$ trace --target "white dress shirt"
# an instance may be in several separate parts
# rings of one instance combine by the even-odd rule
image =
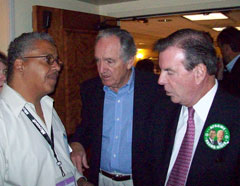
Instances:
[[[63,170],[66,174],[70,174],[74,176],[76,181],[81,177],[82,177],[72,163],[69,156],[69,152],[66,134],[64,127],[53,106],[53,99],[48,96],[43,97],[41,100],[41,104],[46,125],[36,113],[34,105],[28,102],[19,94],[14,90],[5,84],[1,93],[0,106],[0,186],[55,186],[57,179],[62,177],[61,171],[57,165],[51,147],[42,135],[35,127],[29,118],[22,111],[24,105],[45,130],[51,139],[51,127],[53,128],[54,138],[54,147],[59,160],[61,161]]]
[[[201,133],[212,103],[217,90],[218,84],[217,80],[215,80],[215,84],[210,91],[201,98],[193,107],[195,111],[194,115],[195,129],[195,134],[194,141],[193,152],[190,164],[190,167],[199,139]],[[186,132],[187,126],[188,113],[188,109],[186,106],[182,106],[179,118],[178,123],[173,149],[169,166],[166,180],[165,185],[166,185],[175,162],[182,143],[184,136]]]

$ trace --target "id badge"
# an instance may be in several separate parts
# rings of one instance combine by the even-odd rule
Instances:
[[[63,177],[58,178],[56,184],[57,182],[56,186],[76,186],[75,178],[74,177],[72,173],[69,173],[67,174]]]

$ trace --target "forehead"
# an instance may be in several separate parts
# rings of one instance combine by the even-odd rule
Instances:
[[[118,37],[114,36],[107,36],[102,38],[96,43],[95,50],[95,55],[104,55],[105,57],[118,56],[119,56],[120,52],[120,47],[121,49],[120,42],[120,41]],[[98,57],[102,57],[104,56],[100,56]]]
[[[56,48],[53,44],[48,41],[44,40],[38,40],[34,41],[32,46],[31,47],[26,53],[35,53],[50,54],[55,54],[57,53],[57,49]]]
[[[177,65],[183,65],[183,63],[185,59],[185,55],[183,50],[175,46],[170,46],[162,52],[159,53],[159,62],[160,68],[164,68],[162,69],[173,67]]]

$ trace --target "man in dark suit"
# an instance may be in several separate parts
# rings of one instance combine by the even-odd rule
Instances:
[[[223,75],[223,79],[220,83],[223,87],[224,89],[228,91],[232,94],[237,96],[240,97],[240,46],[240,31],[233,27],[227,27],[218,35],[217,39],[218,45],[221,51],[223,59],[223,62],[225,67]]]
[[[133,67],[134,58],[136,53],[136,47],[132,37],[127,31],[115,28],[101,31],[97,36],[95,48],[95,56],[99,74],[100,77],[87,81],[81,85],[82,110],[82,121],[73,138],[71,145],[73,149],[71,156],[72,160],[80,172],[84,168],[88,168],[85,150],[91,146],[89,180],[97,185],[103,186],[114,185],[141,186],[152,185],[152,167],[150,158],[151,152],[150,145],[152,142],[151,138],[150,116],[153,112],[154,104],[160,93],[164,100],[165,94],[157,83],[157,77],[152,73],[148,73],[135,70]]]
[[[217,68],[217,59],[215,49],[202,32],[190,29],[184,29],[176,32],[165,38],[158,41],[155,47],[159,54],[159,64],[161,72],[158,83],[163,85],[167,95],[171,97],[171,101],[180,105],[172,109],[167,109],[168,115],[163,115],[156,120],[156,126],[155,134],[156,138],[153,143],[155,166],[154,185],[195,186],[227,186],[240,185],[240,146],[239,142],[240,122],[240,101],[236,98],[219,88],[215,75]],[[223,143],[218,145],[213,145],[208,141],[209,133],[211,129],[218,131],[224,130]],[[166,123],[173,123],[164,125],[157,125],[157,122],[162,120]]]

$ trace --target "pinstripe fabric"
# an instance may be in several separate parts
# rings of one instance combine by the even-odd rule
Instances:
[[[191,160],[194,142],[195,131],[194,116],[194,109],[191,107],[188,108],[188,112],[187,129],[183,140],[176,160],[168,180],[167,185],[168,186],[184,186],[186,181],[187,175],[189,168]]]

